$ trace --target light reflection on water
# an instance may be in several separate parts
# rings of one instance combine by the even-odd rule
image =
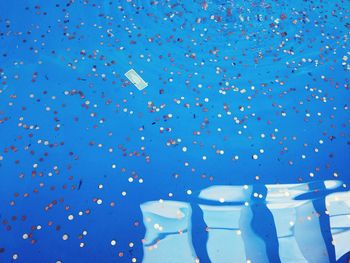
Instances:
[[[144,242],[144,262],[197,262],[199,257],[200,262],[315,262],[319,263],[333,262],[348,252],[349,248],[348,241],[350,237],[350,192],[341,192],[342,184],[339,180],[296,184],[257,185],[231,186],[215,186],[204,189],[198,194],[198,200],[190,203],[162,200],[147,202],[141,205],[146,231]]]

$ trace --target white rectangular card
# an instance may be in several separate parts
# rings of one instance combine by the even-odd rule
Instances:
[[[125,76],[136,86],[138,90],[142,90],[148,86],[148,83],[143,80],[137,73],[134,69],[132,69],[125,73]]]

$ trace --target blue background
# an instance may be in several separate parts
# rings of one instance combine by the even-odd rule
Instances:
[[[139,204],[151,200],[166,199],[193,202],[200,190],[213,185],[227,185],[293,183],[338,179],[349,184],[349,95],[347,62],[342,63],[348,49],[348,1],[291,1],[207,1],[208,9],[199,1],[73,1],[0,1],[0,121],[0,178],[0,237],[0,262],[11,262],[13,253],[19,254],[18,262],[129,262],[132,257],[141,255],[143,231]],[[135,69],[150,86],[139,92],[123,75],[131,68]],[[166,146],[168,140],[182,140],[173,146]],[[57,204],[46,212],[45,207],[55,200]],[[33,235],[27,240],[21,239],[24,232]],[[77,237],[85,230],[89,233],[81,240]],[[61,240],[65,232],[71,237],[66,241]],[[74,214],[74,221],[67,220],[69,214]],[[109,245],[112,239],[116,240],[117,246]],[[185,193],[189,188],[194,193],[190,196]],[[104,200],[99,206],[94,198]],[[129,248],[129,242],[135,242],[134,248]],[[224,154],[217,154],[215,150],[223,150]],[[32,229],[41,224],[42,230]],[[84,248],[79,247],[80,242],[86,243]],[[255,161],[252,154],[259,154]],[[128,177],[135,177],[129,184]],[[161,110],[152,110],[153,105]],[[186,145],[187,153],[181,150]]]

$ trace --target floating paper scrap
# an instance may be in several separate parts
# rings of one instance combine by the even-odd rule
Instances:
[[[148,86],[148,82],[147,84],[137,73],[134,69],[132,69],[125,73],[125,76],[140,90],[142,90]]]

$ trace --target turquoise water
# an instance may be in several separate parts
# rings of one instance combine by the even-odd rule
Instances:
[[[348,1],[90,1],[2,1],[0,5],[0,175],[0,262],[138,262],[155,263],[220,262],[346,262],[350,248],[349,218],[350,213],[349,180],[349,81],[350,57],[348,45],[350,23]],[[148,86],[139,90],[136,81],[124,75],[132,68]]]

